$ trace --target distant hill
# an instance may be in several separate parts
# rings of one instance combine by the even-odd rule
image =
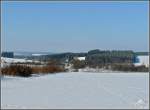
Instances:
[[[49,52],[20,52],[16,51],[18,52],[14,52],[14,56],[34,56],[47,55],[51,55],[55,53]]]
[[[137,55],[149,55],[149,52],[134,52],[136,56]]]

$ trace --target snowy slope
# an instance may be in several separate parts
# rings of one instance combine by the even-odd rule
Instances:
[[[62,73],[58,74],[46,75],[38,77],[25,78],[15,77],[10,77],[6,76],[1,79],[1,100],[2,108],[58,108],[56,109],[63,108],[86,108],[84,109],[91,108],[128,108],[148,108],[149,98],[148,100],[149,94],[149,81],[148,77],[149,77],[148,73],[89,73],[79,72],[75,73],[74,72],[70,73]]]
[[[11,58],[1,57],[1,59],[3,62],[10,63],[16,63],[21,62],[19,63],[28,62],[32,62],[32,60],[20,59],[15,58]]]
[[[1,67],[4,67],[11,64],[12,63],[30,63],[34,61],[30,60],[22,59],[15,58],[11,58],[1,57]],[[35,61],[33,62],[37,62],[39,61]]]
[[[144,66],[149,67],[149,56],[147,55],[141,55],[143,56],[139,55],[141,56],[137,56],[136,60],[138,61],[134,63],[135,66],[146,65]]]

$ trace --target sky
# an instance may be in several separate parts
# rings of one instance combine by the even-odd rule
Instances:
[[[129,1],[123,2],[119,1],[109,2],[111,1],[103,2],[102,1],[96,2],[75,2],[59,1],[55,2],[49,1],[41,2],[35,1],[29,2],[25,1],[15,2],[6,1],[2,3],[1,24],[1,39],[2,51],[24,51],[56,52],[85,52],[93,49],[110,50],[123,50],[144,51],[148,51],[148,47],[149,43],[148,41],[149,37],[149,30],[148,23],[149,25],[148,5],[148,1],[133,2]]]

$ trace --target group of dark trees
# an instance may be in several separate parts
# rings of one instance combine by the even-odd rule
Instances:
[[[86,56],[86,61],[88,66],[93,66],[91,67],[99,66],[108,65],[117,63],[118,65],[118,63],[123,64],[121,63],[126,64],[131,64],[133,62],[134,58],[135,58],[134,53],[133,51],[101,51],[97,49],[98,50],[93,50],[89,51],[87,57]]]
[[[40,60],[47,62],[45,61],[50,60],[56,60],[63,63],[67,61],[65,60],[69,60],[66,62],[71,62],[74,58],[75,57],[82,57],[87,56],[87,53],[74,53],[68,52],[66,53],[55,54],[42,56],[41,55]]]

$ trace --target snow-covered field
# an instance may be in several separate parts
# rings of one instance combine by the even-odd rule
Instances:
[[[82,108],[86,109],[91,108],[98,108],[102,109],[106,108],[110,109],[111,108],[115,109],[116,108],[149,108],[149,73],[94,73],[74,72],[71,73],[62,73],[40,76],[38,77],[36,76],[28,78],[12,77],[5,76],[1,78],[1,102],[2,108],[53,108],[73,108],[77,109],[78,108],[82,109]]]

